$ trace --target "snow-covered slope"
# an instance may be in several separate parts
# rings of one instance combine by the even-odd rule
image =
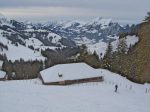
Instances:
[[[54,33],[49,33],[47,37],[49,41],[51,38],[51,41],[54,45],[55,43],[58,44],[60,40],[61,38],[63,38],[58,35]]]
[[[8,59],[9,60],[13,61],[23,59],[26,61],[29,60],[37,60],[35,59],[40,60],[45,60],[45,57],[42,56],[40,52],[32,50],[33,49],[29,49],[29,48],[19,44],[19,43],[16,45],[11,43],[11,41],[1,35],[2,30],[0,30],[0,42],[4,44],[5,45],[7,45],[8,49],[9,50],[3,49],[4,50],[0,49],[0,54],[6,54],[6,55]]]
[[[103,57],[106,52],[107,46],[108,48],[108,43],[101,41],[98,42],[94,44],[86,44],[88,49],[89,54],[90,53],[94,53],[95,50],[96,52],[100,57],[101,55],[101,59]],[[132,47],[137,43],[139,42],[139,37],[138,37],[134,35],[132,36],[127,36],[124,38],[122,39],[125,39],[128,49],[131,47]],[[119,37],[114,37],[117,39],[115,41],[111,42],[113,50],[114,51],[118,50],[117,49],[117,48],[119,41]]]
[[[139,42],[139,37],[138,37],[135,35],[131,36],[129,35],[121,39],[125,39],[128,49],[131,47],[132,47],[137,43]],[[111,43],[113,47],[113,51],[116,51],[117,50],[118,42],[119,44],[119,39],[115,40],[117,41],[114,41]]]
[[[34,49],[39,49],[39,51],[44,50],[49,48],[50,49],[56,50],[55,49],[59,47],[51,46],[45,46],[43,42],[36,38],[32,37],[30,38],[25,40],[26,44],[26,46],[33,46]]]
[[[41,48],[39,47],[43,45],[43,43],[41,41],[35,38],[31,37],[31,38],[25,40],[26,42],[26,46],[33,46],[35,48]]]
[[[61,48],[66,47],[73,47],[77,45],[73,42],[73,41],[66,38],[64,38],[55,33],[51,31],[45,30],[47,29],[38,28],[35,26],[30,22],[19,22],[14,20],[10,20],[2,15],[0,15],[0,44],[2,44],[0,47],[0,54],[6,54],[6,56],[8,59],[13,61],[18,60],[21,58],[25,60],[25,61],[30,60],[42,60],[46,59],[41,55],[41,50],[44,50],[48,48],[51,49]],[[6,48],[3,48],[4,47]]]
[[[36,51],[35,52],[32,50],[28,48],[21,45],[18,45],[17,47],[13,45],[9,45],[8,47],[8,51],[5,52],[5,54],[6,54],[8,59],[13,61],[18,60],[21,58],[26,61],[29,60],[37,60],[35,59],[40,60],[45,60],[45,59],[41,54],[40,52]]]
[[[75,43],[71,44],[72,42],[68,42],[70,41],[65,38],[62,38],[62,37],[52,32],[43,30],[35,30],[31,31],[31,30],[26,33],[30,35],[30,36],[30,38],[26,39],[25,42],[26,42],[26,46],[31,46],[35,49],[40,49],[40,50],[42,49],[43,50],[47,48],[52,49],[67,47],[70,46],[68,47],[76,46],[73,44]],[[67,43],[63,43],[63,41],[65,42]],[[38,34],[42,33],[41,34],[41,35]],[[29,34],[33,34],[31,35]],[[42,34],[43,33],[45,34]]]
[[[107,112],[149,112],[150,110],[149,103],[150,105],[150,85],[148,84],[142,85],[133,83],[122,77],[117,74],[115,74],[106,70],[100,69],[98,69],[94,71],[96,72],[100,75],[104,76],[104,82],[96,83],[89,83],[67,86],[45,86],[40,84],[38,80],[11,81],[0,82],[0,112],[56,112],[100,112],[98,111]],[[115,84],[118,84],[118,91],[116,94],[114,91],[115,87]]]
[[[99,41],[99,42],[95,44],[91,44],[87,45],[88,52],[93,54],[94,52],[95,51],[100,58],[101,55],[101,59],[103,57],[106,52],[106,51],[108,44],[102,41]]]

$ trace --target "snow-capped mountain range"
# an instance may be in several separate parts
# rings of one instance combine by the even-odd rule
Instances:
[[[90,52],[97,51],[98,54],[102,53],[105,54],[104,50],[107,48],[108,42],[112,42],[118,40],[119,36],[118,37],[119,33],[124,32],[129,32],[136,26],[132,25],[133,26],[125,25],[121,25],[116,22],[113,22],[113,20],[109,19],[98,18],[91,20],[87,22],[75,21],[64,21],[56,22],[36,23],[37,24],[28,21],[22,22],[20,22],[16,20],[11,20],[7,18],[1,14],[0,17],[0,43],[5,44],[3,45],[8,45],[8,53],[4,50],[3,51],[1,46],[1,53],[2,52],[6,54],[8,58],[13,56],[7,54],[11,54],[11,52],[15,50],[9,51],[12,47],[9,46],[13,46],[15,48],[22,46],[26,49],[32,50],[32,52],[36,52],[39,54],[34,57],[38,57],[41,55],[40,51],[45,49],[48,48],[52,49],[66,47],[76,47],[77,45],[81,46],[79,45],[86,44]],[[18,58],[23,58],[21,54],[23,53],[21,51],[19,55],[18,53]],[[33,59],[35,58],[31,58],[32,56],[28,58],[26,59]],[[97,50],[99,49],[104,49],[101,51]]]
[[[78,45],[90,43],[93,44],[97,43],[100,40],[104,41],[102,42],[107,42],[116,40],[119,33],[122,32],[130,32],[131,30],[134,26],[124,25],[124,26],[112,21],[111,19],[105,19],[98,17],[98,18],[88,21],[89,22],[73,21],[54,22],[50,22],[43,25],[41,27],[45,29],[50,30],[54,32],[63,37],[66,37],[70,39],[70,38]]]

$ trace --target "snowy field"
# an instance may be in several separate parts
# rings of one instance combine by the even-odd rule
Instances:
[[[104,76],[105,81],[104,82],[94,83],[89,83],[79,84],[67,86],[46,86],[42,85],[40,81],[37,79],[32,80],[12,81],[0,82],[0,112],[150,112],[150,85],[148,84],[142,85],[133,83],[122,77],[118,75],[105,70],[96,70]],[[114,88],[115,84],[118,84],[119,88],[117,93],[114,92]]]

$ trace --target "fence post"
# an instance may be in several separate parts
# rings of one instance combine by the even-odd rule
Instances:
[[[114,82],[111,84],[114,85]]]
[[[120,85],[121,87],[121,82]]]
[[[96,86],[97,85],[100,83],[96,82]]]
[[[149,92],[148,91],[148,89],[146,87],[145,93]]]
[[[110,86],[111,85],[111,81],[109,81]]]
[[[132,90],[132,86],[131,84],[129,89]]]

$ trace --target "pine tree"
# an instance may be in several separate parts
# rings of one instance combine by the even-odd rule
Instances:
[[[147,16],[145,18],[146,21],[150,21],[150,12],[147,12]]]
[[[113,49],[111,43],[109,42],[106,52],[105,56],[108,58],[111,58],[112,56],[112,51]]]
[[[128,47],[127,46],[126,38],[123,38],[119,39],[119,40],[117,48],[117,52],[115,53],[117,53],[115,58],[116,62],[117,66],[116,64],[118,70],[120,70],[124,69],[124,62],[125,62],[124,58],[125,54],[127,54]]]
[[[99,57],[97,53],[96,52],[95,50],[93,54],[97,60],[98,61],[99,61]]]
[[[106,52],[104,56],[104,67],[110,69],[112,68],[112,52],[113,54],[112,50],[113,50],[111,43],[109,42]]]
[[[84,44],[83,43],[80,47],[80,55],[83,55],[87,53],[87,46]]]
[[[119,40],[119,44],[118,42],[117,50],[118,54],[126,54],[128,49],[126,39],[124,38],[120,39]]]

